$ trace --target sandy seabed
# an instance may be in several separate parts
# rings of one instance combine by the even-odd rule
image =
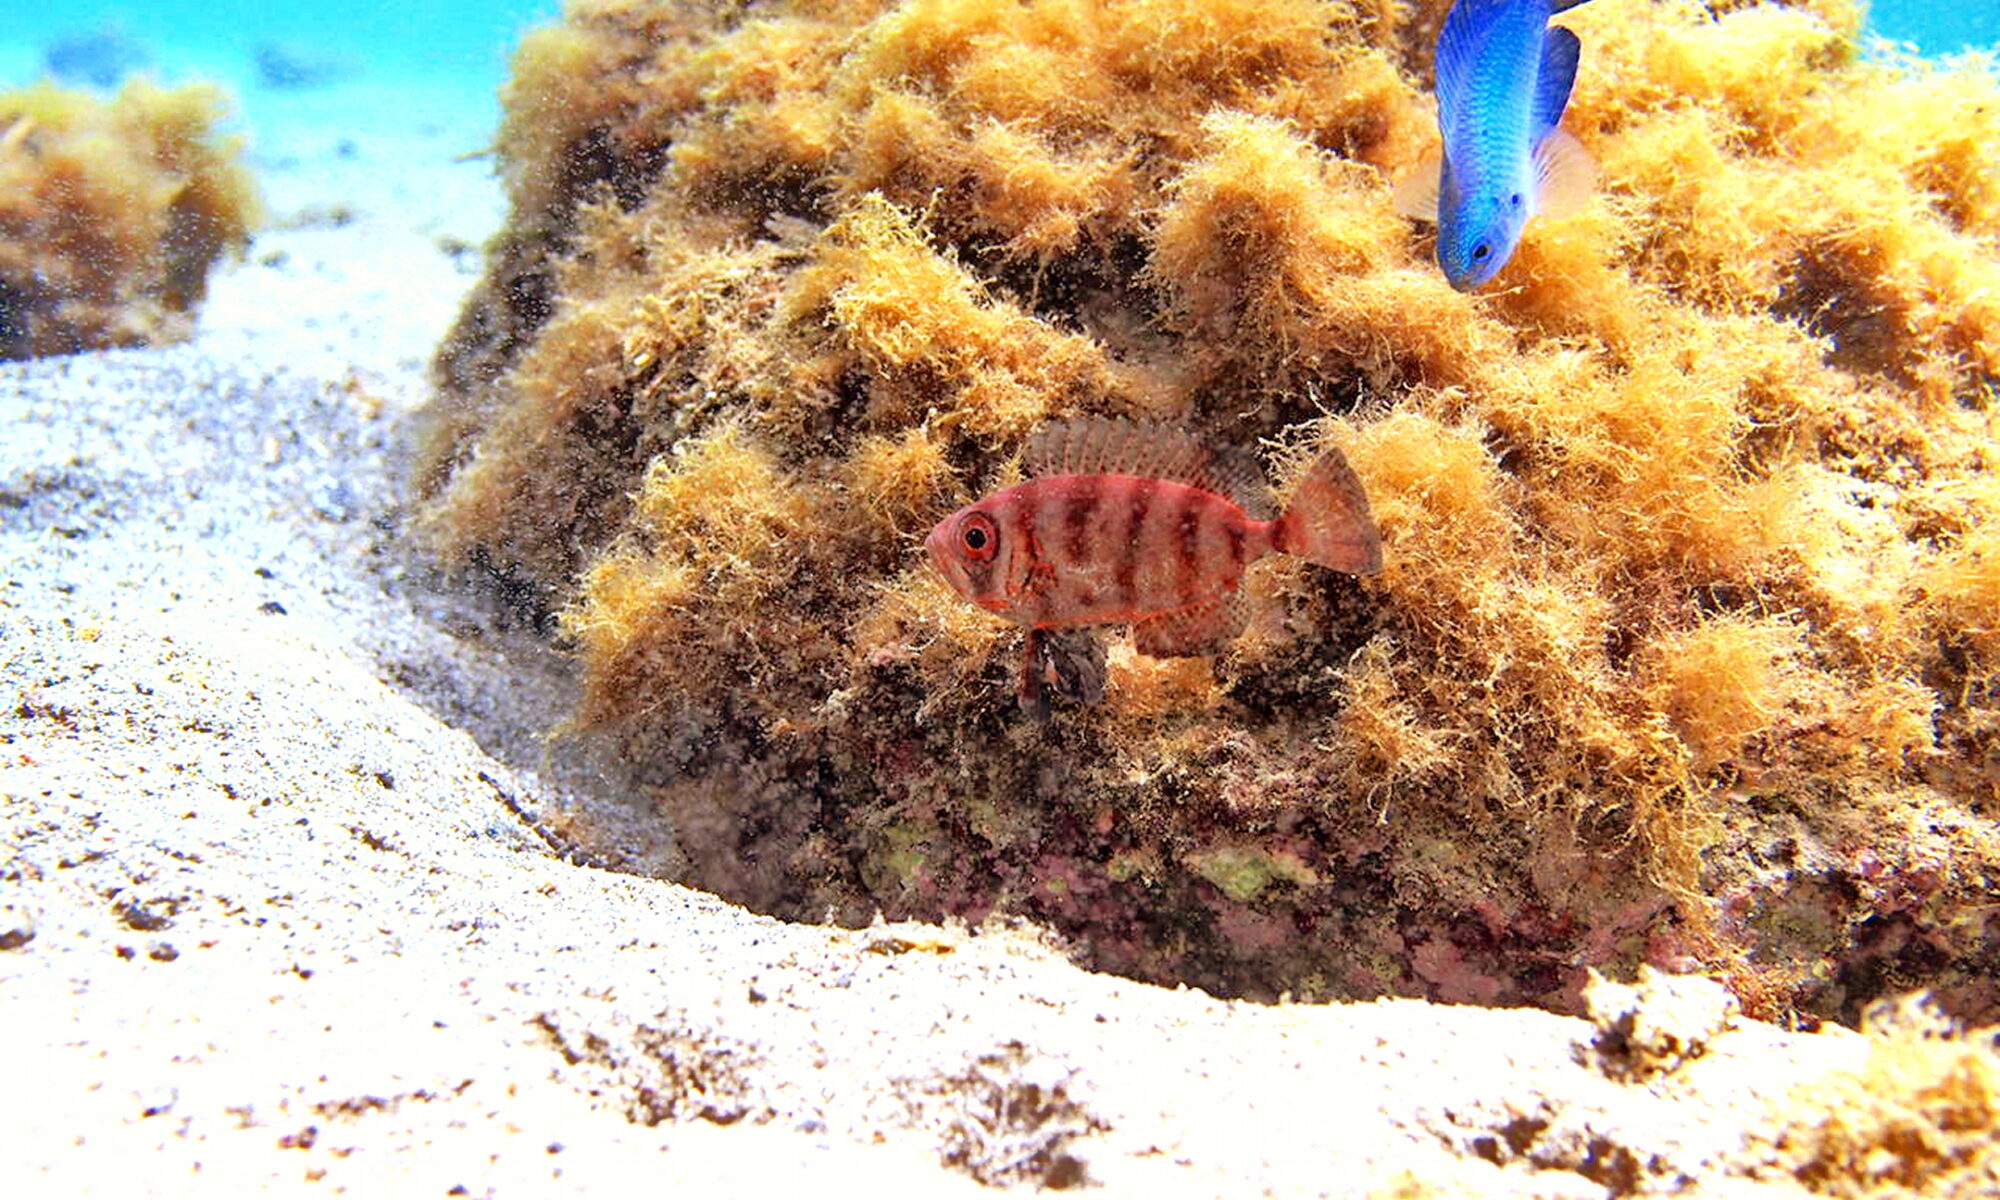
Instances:
[[[442,87],[436,94],[340,90],[272,98],[257,127],[256,163],[274,218],[245,261],[219,273],[192,344],[0,366],[0,1045],[0,1192],[8,1196],[296,1193],[542,1195],[616,1186],[714,1196],[973,1193],[983,1186],[1092,1186],[1109,1194],[1158,1196],[1792,1194],[1744,1142],[1791,1090],[1858,1061],[1866,1043],[1840,1031],[1806,1037],[1719,1016],[1701,1034],[1705,1055],[1650,1082],[1619,1082],[1593,1064],[1597,1027],[1578,1018],[1417,1002],[1259,1006],[1090,975],[1031,930],[884,926],[858,931],[782,924],[664,881],[571,862],[553,831],[580,809],[600,828],[619,819],[617,790],[543,740],[572,683],[562,660],[431,578],[401,540],[401,465],[430,354],[479,268],[475,247],[501,220],[502,196],[480,149],[490,109]],[[632,820],[626,863],[672,867],[651,823]]]

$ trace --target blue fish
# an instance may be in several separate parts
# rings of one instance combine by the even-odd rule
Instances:
[[[1548,23],[1551,16],[1585,0],[1458,0],[1444,20],[1436,52],[1436,84],[1442,152],[1396,188],[1395,205],[1405,215],[1436,221],[1438,262],[1453,288],[1466,292],[1487,283],[1511,257],[1530,218],[1535,215],[1564,216],[1580,208],[1594,184],[1594,165],[1575,139],[1558,127],[1579,67],[1580,42],[1574,31]]]

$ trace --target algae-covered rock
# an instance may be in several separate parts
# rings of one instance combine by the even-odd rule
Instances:
[[[1616,984],[1592,972],[1583,991],[1584,1013],[1598,1029],[1590,1044],[1577,1046],[1578,1061],[1595,1067],[1614,1080],[1636,1082],[1672,1074],[1707,1054],[1711,1045],[1736,1025],[1737,999],[1714,981],[1700,976],[1669,976],[1641,963],[1633,985]]]
[[[2000,558],[1995,391],[2000,361],[2000,92],[1989,69],[1861,58],[1855,6],[1599,1],[1562,15],[1585,46],[1567,123],[1600,163],[1600,193],[1579,216],[1536,222],[1491,290],[1456,294],[1433,264],[1429,230],[1394,215],[1390,188],[1435,145],[1429,50],[1444,7],[1277,0],[779,0],[728,5],[581,0],[520,48],[499,146],[514,210],[455,334],[441,350],[421,523],[439,554],[536,584],[582,664],[582,711],[549,716],[616,739],[647,802],[674,821],[694,881],[773,912],[815,919],[1025,913],[1059,930],[1098,967],[1253,997],[1406,994],[1575,1008],[1588,968],[1649,964],[1723,974],[1751,1012],[1853,1017],[1878,993],[1923,983],[1974,1017],[1998,1004]],[[1148,418],[1263,455],[1280,490],[1328,446],[1343,450],[1370,494],[1388,561],[1365,582],[1288,560],[1251,571],[1252,629],[1213,659],[1151,660],[1109,630],[1104,700],[1029,722],[1013,703],[1019,630],[964,603],[933,575],[918,546],[931,522],[1015,475],[1030,430],[1079,413]]]
[[[212,266],[225,252],[242,252],[256,212],[253,186],[236,142],[215,131],[227,105],[220,90],[201,83],[169,89],[134,80],[109,99],[43,84],[0,94],[0,360],[118,346],[163,344],[188,336]]]
[[[1866,1058],[1856,1069],[1829,1074],[1776,1107],[1771,1128],[1755,1128],[1744,1138],[1748,1156],[1759,1163],[1749,1174],[1765,1179],[1790,1177],[1814,1195],[1855,1198],[1967,1200],[1994,1195],[2000,1177],[2000,1030],[1964,1030],[1915,996],[1873,1004],[1860,1021],[1868,1037]]]

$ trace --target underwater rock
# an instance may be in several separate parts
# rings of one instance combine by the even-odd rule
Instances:
[[[420,475],[422,526],[439,556],[544,588],[585,674],[581,708],[549,722],[617,743],[637,774],[634,799],[674,823],[691,881],[768,912],[814,920],[1025,914],[1059,931],[1097,968],[1254,998],[1402,995],[1577,1009],[1591,967],[1625,976],[1638,964],[1721,975],[1750,1015],[1853,1019],[1877,995],[1927,985],[1963,1017],[2000,1015],[2000,832],[2000,492],[1995,422],[2000,349],[2000,90],[1986,67],[1862,59],[1857,5],[1598,1],[1564,15],[1589,47],[1564,121],[1602,167],[1597,196],[1574,217],[1538,220],[1488,291],[1461,295],[1437,272],[1428,233],[1395,215],[1390,184],[1435,148],[1429,61],[1444,8],[1286,0],[766,0],[718,9],[664,0],[582,0],[519,49],[498,148],[514,212],[436,365],[441,386]],[[1384,571],[1361,581],[1293,561],[1250,571],[1251,628],[1214,658],[1154,660],[1109,637],[1103,698],[1036,726],[1013,703],[1020,631],[961,602],[925,562],[918,540],[944,514],[1019,477],[1018,451],[1044,423],[1090,414],[1160,422],[1223,446],[1263,446],[1281,504],[1307,463],[1338,447],[1363,483],[1386,542]]]
[[[218,88],[198,84],[169,89],[134,80],[108,100],[43,84],[0,94],[0,360],[118,346],[162,344],[187,337],[216,259],[245,249],[257,208],[253,185],[236,140],[215,133],[227,104]]]
[[[1618,984],[1591,972],[1583,993],[1584,1013],[1598,1029],[1590,1044],[1577,1046],[1578,1061],[1595,1067],[1614,1080],[1632,1082],[1670,1074],[1708,1053],[1710,1045],[1736,1025],[1737,1000],[1716,981],[1697,976],[1671,977],[1641,963],[1633,985]]]
[[[1866,1058],[1852,1070],[1835,1072],[1799,1089],[1773,1112],[1775,1127],[1754,1127],[1745,1136],[1746,1158],[1757,1165],[1746,1173],[1756,1179],[1796,1181],[1814,1194],[1844,1197],[1946,1197],[1965,1200],[1992,1195],[2000,1169],[2000,1033],[1993,1028],[1964,1029],[1920,996],[1905,996],[1871,1005],[1860,1021],[1868,1042]]]

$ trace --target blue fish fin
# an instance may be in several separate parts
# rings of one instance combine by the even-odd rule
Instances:
[[[1549,26],[1545,37],[1537,80],[1537,86],[1531,130],[1538,140],[1559,124],[1572,90],[1580,58],[1580,40],[1574,32],[1562,26]]]
[[[1395,183],[1391,197],[1394,210],[1401,216],[1435,223],[1438,219],[1443,160],[1441,152],[1432,152]]]
[[[1561,128],[1553,130],[1537,144],[1534,154],[1537,189],[1535,210],[1538,215],[1555,218],[1573,215],[1584,207],[1595,187],[1596,167],[1592,158],[1575,137]]]
[[[1434,61],[1435,88],[1442,130],[1456,128],[1458,107],[1470,98],[1473,69],[1485,50],[1493,15],[1505,0],[1458,0],[1447,13],[1436,45]]]

